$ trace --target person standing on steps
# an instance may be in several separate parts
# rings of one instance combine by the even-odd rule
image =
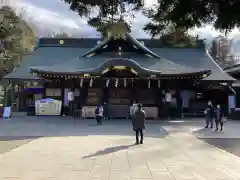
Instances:
[[[134,132],[135,130],[136,136],[136,144],[139,144],[139,133],[140,135],[140,144],[143,144],[143,131],[145,128],[145,116],[146,118],[144,110],[142,109],[142,105],[140,104],[138,104],[136,109],[133,115],[132,122]]]
[[[223,129],[223,122],[224,124],[223,120],[223,116],[224,118],[223,112],[219,104],[218,103],[215,113],[216,118],[215,116],[216,120],[215,118],[216,128],[215,132],[216,131],[218,131],[218,126],[220,123],[220,131],[224,130]]]
[[[213,119],[215,115],[215,110],[213,105],[211,101],[208,102],[208,107],[207,108],[204,112],[206,115],[206,124],[205,128],[209,128],[208,127],[210,123],[210,128],[213,128]]]

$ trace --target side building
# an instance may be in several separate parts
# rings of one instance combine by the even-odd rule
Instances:
[[[238,119],[239,121],[240,115],[240,64],[236,64],[236,65],[229,66],[225,68],[224,67],[224,71],[236,79],[235,83],[232,84],[232,86],[235,92],[235,97],[233,102],[232,103],[231,107],[228,107],[231,109],[232,113],[232,119]]]
[[[136,39],[131,35],[127,33],[119,37],[115,37],[111,36],[101,42],[97,39],[77,38],[43,38],[39,39],[38,45],[33,53],[26,56],[19,68],[5,77],[16,92],[19,111],[34,111],[33,108],[35,100],[45,97],[49,97],[60,100],[63,102],[65,108],[72,109],[71,113],[74,114],[76,109],[92,109],[88,116],[92,116],[94,107],[98,104],[107,103],[110,118],[121,118],[128,117],[129,111],[129,106],[135,101],[142,103],[149,118],[155,118],[166,117],[169,113],[177,117],[202,115],[209,99],[215,103],[220,103],[227,111],[228,107],[228,94],[231,93],[231,85],[235,79],[230,76],[221,69],[208,54],[205,49],[204,43],[200,40],[196,42],[196,47],[182,48],[163,47],[158,40],[148,39]],[[73,98],[69,101],[68,97],[69,91],[73,93]]]

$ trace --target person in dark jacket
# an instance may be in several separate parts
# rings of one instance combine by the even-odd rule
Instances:
[[[223,112],[219,104],[218,103],[215,113],[215,119],[216,117],[215,121],[216,125],[216,130],[214,131],[218,131],[218,126],[220,123],[220,129],[221,127],[220,131],[224,130],[223,129],[223,115],[224,117]]]
[[[105,120],[108,119],[108,104],[106,101],[103,106],[103,116]]]
[[[102,105],[97,105],[96,109],[95,110],[95,118],[97,122],[97,125],[101,125],[101,123],[103,116],[103,109]]]
[[[139,104],[138,103],[137,108],[133,115],[132,121],[133,129],[136,133],[136,144],[139,144],[139,133],[141,138],[140,140],[140,144],[143,144],[143,129],[145,129],[145,113],[142,108],[142,106],[143,105]]]
[[[206,110],[205,109],[206,119],[206,124],[205,128],[208,128],[209,124],[211,125],[210,128],[213,128],[213,119],[215,115],[215,110],[213,105],[211,101],[209,101],[208,104],[208,106]]]

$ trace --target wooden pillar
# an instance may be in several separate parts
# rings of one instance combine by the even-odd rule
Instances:
[[[156,91],[156,101],[157,99],[156,103],[158,108],[158,119],[159,119],[161,115],[161,111],[162,99],[162,94],[161,90],[162,92],[161,88],[158,88]]]
[[[63,116],[64,112],[64,107],[65,109],[64,103],[65,89],[64,83],[61,83],[61,99],[62,103],[61,112],[61,116]]]
[[[16,111],[19,112],[20,108],[20,99],[19,95],[20,91],[20,84],[17,84],[17,89],[15,89],[15,93],[17,93],[16,100]]]
[[[177,89],[176,90],[176,99],[177,103],[176,101],[177,107],[177,117],[180,117],[181,119],[182,113],[182,107],[181,92],[179,88]]]
[[[136,102],[138,100],[137,95],[136,88],[137,90],[137,84],[136,80],[134,81],[135,80],[131,80],[131,82],[129,86],[129,88],[132,88],[132,99],[131,97],[132,103],[131,104],[135,101]]]
[[[43,85],[43,90],[44,88],[43,93],[43,98],[46,98],[46,94],[47,84],[44,80]]]
[[[21,84],[19,84],[19,90],[18,101],[19,99],[18,104],[18,110],[21,111],[25,111],[25,107],[23,106],[25,106],[24,101],[25,99],[23,89],[24,91],[24,86],[21,82]]]
[[[108,103],[109,97],[108,87],[103,87],[105,88],[102,88],[103,93],[102,104],[106,102]]]

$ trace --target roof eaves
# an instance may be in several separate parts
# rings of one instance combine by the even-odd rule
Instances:
[[[237,80],[232,77],[225,71],[217,64],[209,53],[207,49],[205,49],[206,54],[207,56],[215,65],[222,73],[229,77],[229,81],[234,81]]]
[[[239,72],[240,70],[240,64],[236,64],[236,65],[226,67],[225,69],[224,67],[224,71],[228,73],[232,73]]]

